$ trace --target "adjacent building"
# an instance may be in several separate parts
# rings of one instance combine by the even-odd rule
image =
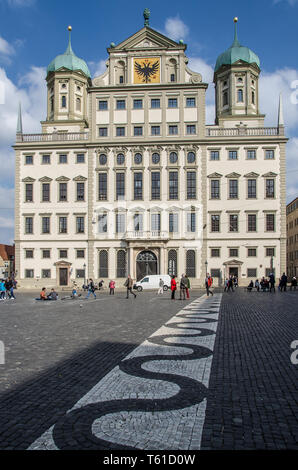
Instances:
[[[288,204],[286,212],[287,214],[287,274],[290,278],[294,276],[297,277],[298,275],[298,196],[293,201]]]
[[[145,10],[143,28],[116,46],[113,42],[109,47],[105,74],[92,78],[86,62],[73,53],[70,37],[66,52],[56,57],[47,68],[47,118],[41,122],[41,134],[23,134],[21,112],[19,112],[16,146],[16,215],[15,226],[16,266],[20,286],[35,286],[42,281],[44,285],[70,286],[73,280],[98,279],[115,279],[120,286],[128,272],[137,279],[153,273],[188,274],[193,285],[203,285],[206,272],[210,272],[217,283],[235,273],[242,285],[274,269],[278,277],[286,268],[286,223],[285,138],[281,99],[277,127],[265,127],[264,118],[259,109],[259,89],[260,61],[257,55],[237,41],[236,21],[233,45],[218,57],[214,72],[216,112],[214,125],[205,125],[205,96],[208,85],[199,72],[190,71],[183,41],[175,42],[149,27],[149,11]]]
[[[0,279],[5,279],[9,277],[14,277],[15,275],[15,247],[10,245],[0,244]]]

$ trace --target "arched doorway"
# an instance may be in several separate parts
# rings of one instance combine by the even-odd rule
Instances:
[[[136,274],[137,280],[141,280],[144,276],[149,275],[156,275],[157,273],[157,258],[155,254],[151,251],[146,250],[139,253],[136,260]]]

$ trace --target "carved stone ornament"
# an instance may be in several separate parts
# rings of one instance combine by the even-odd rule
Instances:
[[[191,76],[191,83],[195,84],[203,82],[202,81],[202,75],[200,74],[195,74]]]

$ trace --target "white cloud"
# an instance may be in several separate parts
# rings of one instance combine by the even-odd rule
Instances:
[[[1,0],[3,4],[5,1],[9,6],[14,7],[28,7],[34,4],[35,2],[35,0]]]
[[[291,6],[293,6],[298,3],[298,0],[273,0],[273,4],[277,4],[282,2],[285,1]]]
[[[105,60],[101,60],[97,62],[88,62],[88,64],[90,67],[91,73],[93,77],[97,77],[101,75],[107,70],[106,63],[106,58]]]
[[[168,17],[165,23],[165,27],[166,35],[172,39],[176,41],[181,40],[179,39],[184,39],[187,37],[189,30],[188,26],[181,20],[179,16],[175,16],[177,17]]]
[[[2,55],[9,56],[14,54],[15,52],[14,47],[7,42],[4,38],[0,37],[0,55]]]

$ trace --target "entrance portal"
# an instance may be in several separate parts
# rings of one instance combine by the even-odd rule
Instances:
[[[60,268],[59,271],[59,285],[62,286],[67,286],[68,284],[68,268]]]
[[[238,268],[236,267],[230,267],[229,270],[229,276],[236,276],[238,280]]]
[[[137,280],[141,280],[144,276],[149,275],[156,275],[157,273],[157,258],[155,254],[153,252],[149,251],[143,251],[138,254],[136,261],[136,274]]]

